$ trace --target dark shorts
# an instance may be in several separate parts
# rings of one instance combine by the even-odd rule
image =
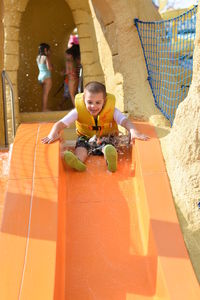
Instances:
[[[99,139],[94,136],[95,137],[89,138],[88,138],[84,136],[79,136],[81,137],[78,137],[75,148],[80,147],[82,147],[86,149],[88,153],[88,154],[97,155],[103,155],[102,149],[107,145],[110,144],[114,146],[113,142],[112,144],[112,138],[114,137],[105,137],[99,138]]]

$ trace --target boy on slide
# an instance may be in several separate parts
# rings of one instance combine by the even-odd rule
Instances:
[[[117,151],[113,142],[114,138],[118,133],[118,124],[125,128],[130,132],[131,140],[137,139],[146,140],[150,137],[143,134],[139,133],[129,119],[118,110],[115,106],[115,99],[114,95],[107,93],[104,85],[98,82],[94,81],[87,84],[84,89],[84,93],[77,94],[75,98],[75,108],[69,112],[66,116],[54,124],[48,136],[47,136],[42,139],[42,143],[52,143],[60,137],[60,133],[64,128],[69,126],[71,123],[76,122],[76,129],[78,137],[75,148],[75,152],[65,151],[64,155],[64,159],[67,165],[78,171],[86,171],[86,166],[85,162],[89,154],[99,155],[103,154],[107,164],[108,170],[112,172],[115,172],[117,168]]]

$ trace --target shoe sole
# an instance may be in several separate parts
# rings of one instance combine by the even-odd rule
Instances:
[[[67,165],[76,170],[81,172],[86,170],[86,165],[79,160],[72,152],[68,151],[66,151],[64,155],[64,159]]]
[[[115,148],[111,145],[107,145],[106,147],[105,145],[104,152],[107,163],[108,169],[110,172],[115,172],[117,169],[117,152]]]

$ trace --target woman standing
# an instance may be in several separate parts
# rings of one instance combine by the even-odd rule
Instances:
[[[47,107],[48,97],[50,91],[52,86],[52,82],[51,75],[52,66],[50,58],[50,47],[49,45],[45,43],[41,43],[39,46],[39,52],[36,60],[37,62],[38,67],[39,71],[38,80],[42,86],[43,90],[42,103],[42,110],[44,111],[48,111]]]
[[[75,43],[72,47],[66,50],[66,74],[68,82],[69,93],[73,104],[75,107],[75,96],[78,90],[79,81],[79,77],[81,65],[80,58],[80,49],[79,45],[75,45]]]

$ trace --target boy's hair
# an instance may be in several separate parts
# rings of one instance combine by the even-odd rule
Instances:
[[[94,94],[103,93],[103,97],[106,98],[106,89],[105,85],[101,83],[96,81],[94,81],[87,83],[85,86],[84,90],[85,90],[89,92]]]

